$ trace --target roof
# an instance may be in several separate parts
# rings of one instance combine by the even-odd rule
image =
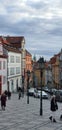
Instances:
[[[0,36],[0,40],[2,44],[3,43],[17,48],[21,48],[23,40],[24,40],[24,45],[25,43],[25,41],[24,36]]]
[[[9,41],[5,40],[7,39],[2,36],[0,36],[0,42],[8,45],[11,44],[7,42]]]
[[[24,38],[25,37],[14,37],[16,36],[11,37],[7,36],[8,37],[3,36],[5,37],[1,36],[0,37],[0,41],[2,45],[3,43],[4,48],[9,51],[19,53],[20,53],[22,52],[18,49],[21,48],[21,43]]]
[[[53,64],[56,62],[57,57],[60,57],[60,53],[59,53],[55,55],[50,59],[50,63]]]
[[[24,37],[25,36],[7,36],[5,37],[8,43],[9,41],[10,45],[11,43],[14,48],[16,45],[16,48],[21,48],[22,41],[25,40]],[[24,41],[24,43],[25,43],[25,42]]]
[[[12,52],[20,53],[22,52],[18,49],[9,45],[3,45],[5,49]]]

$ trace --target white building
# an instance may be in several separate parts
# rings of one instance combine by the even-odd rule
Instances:
[[[4,37],[9,44],[10,42],[10,45],[21,51],[21,66],[22,70],[21,68],[22,72],[23,77],[24,76],[25,68],[26,67],[25,62],[26,58],[25,60],[25,54],[26,56],[25,51],[25,40],[24,36],[8,36]]]
[[[5,54],[5,53],[1,40],[0,43],[0,96],[2,92],[6,90],[7,90],[7,54]]]
[[[25,64],[25,40],[23,36],[21,37],[10,36],[4,37],[0,36],[0,38],[2,42],[4,48],[5,48],[8,55],[7,66],[7,90],[12,92],[17,91],[18,87],[21,87],[22,85],[22,76],[24,76]]]
[[[13,91],[17,92],[18,88],[19,86],[20,88],[22,84],[22,80],[21,67],[21,51],[20,51],[17,49],[10,46],[5,46],[6,50],[7,48],[8,58],[7,64],[8,76],[8,91],[15,92]]]

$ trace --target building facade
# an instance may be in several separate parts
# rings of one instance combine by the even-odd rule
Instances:
[[[0,96],[2,93],[3,92],[6,90],[7,90],[7,54],[5,53],[6,51],[4,53],[4,50],[2,42],[0,40]]]
[[[17,88],[22,86],[22,75],[24,74],[25,64],[25,57],[24,48],[25,42],[24,41],[24,37],[12,37],[6,36],[8,37],[0,37],[1,43],[2,41],[3,46],[6,51],[8,56],[7,63],[7,90],[13,92],[18,90],[19,89]]]
[[[14,48],[14,47],[20,51],[21,51],[21,64],[22,76],[24,76],[25,68],[25,57],[26,59],[25,54],[25,40],[24,36],[8,36],[4,37],[6,40],[10,45],[11,46]]]
[[[8,87],[9,91],[14,92],[14,91],[17,92],[18,91],[18,87],[21,87],[22,85],[22,80],[21,67],[21,53],[14,52],[14,49],[13,52],[9,51],[8,54],[8,77],[9,89]]]
[[[45,86],[50,87],[52,87],[52,71],[51,64],[49,62],[45,62]]]
[[[25,49],[26,56],[25,60],[26,58],[26,63],[25,72],[27,72],[27,70],[30,70],[31,73],[32,69],[32,55],[26,50]]]
[[[59,60],[59,85],[61,89],[62,87],[62,48],[61,50]]]

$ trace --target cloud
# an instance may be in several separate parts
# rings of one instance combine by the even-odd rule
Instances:
[[[28,0],[17,0],[19,1],[12,0],[12,3],[11,0],[0,0],[0,35],[13,35],[24,36],[26,40],[26,45],[25,45],[28,51],[29,51],[33,54],[31,55],[37,54],[35,55],[39,57],[41,55],[45,56],[46,59],[48,59],[54,54],[59,52],[62,46],[61,47],[62,41],[62,1],[60,0]]]

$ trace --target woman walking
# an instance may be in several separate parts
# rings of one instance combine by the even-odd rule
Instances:
[[[49,118],[52,122],[56,122],[55,115],[55,113],[58,108],[57,101],[56,100],[56,96],[54,94],[51,99],[50,105],[50,109],[52,113],[52,114]]]

